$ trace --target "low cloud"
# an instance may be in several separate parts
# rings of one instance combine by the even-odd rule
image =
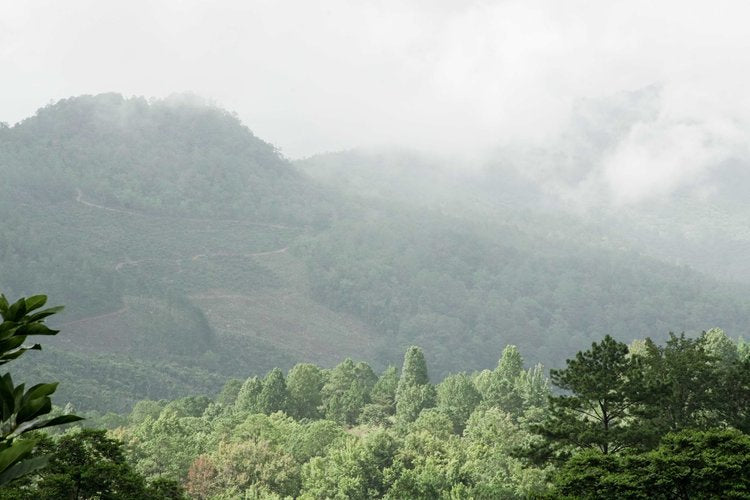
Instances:
[[[472,160],[498,150],[548,151],[524,156],[523,170],[565,196],[599,196],[624,205],[655,197],[703,180],[715,165],[729,158],[744,157],[750,113],[750,32],[746,27],[750,6],[746,1],[691,2],[511,0],[501,1],[289,1],[157,2],[141,0],[116,5],[89,0],[65,2],[6,3],[0,25],[0,121],[16,122],[50,100],[79,94],[117,91],[129,95],[164,97],[174,92],[192,91],[236,112],[257,135],[271,142],[292,158],[355,147],[400,146]],[[583,117],[581,101],[610,102],[645,88],[659,88],[657,101],[636,103],[649,111],[634,118],[626,106]],[[585,133],[575,128],[588,119]]]

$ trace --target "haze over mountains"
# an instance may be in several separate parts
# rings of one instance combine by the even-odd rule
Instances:
[[[0,287],[9,297],[48,291],[51,301],[69,306],[57,325],[65,332],[24,368],[30,378],[49,376],[62,381],[59,398],[88,409],[123,410],[139,399],[217,392],[225,380],[308,361],[328,366],[347,356],[371,360],[376,367],[398,362],[406,345],[421,344],[436,378],[452,370],[492,367],[505,344],[517,344],[529,362],[557,363],[608,332],[624,341],[719,325],[733,336],[743,335],[750,321],[750,237],[746,166],[731,157],[690,182],[657,196],[613,199],[593,167],[647,110],[658,89],[647,89],[634,95],[619,95],[620,104],[589,102],[564,143],[540,150],[501,150],[464,170],[446,160],[402,150],[352,150],[290,162],[226,111],[185,96],[156,101],[110,94],[70,98],[48,106],[15,126],[0,128],[1,211]],[[602,118],[620,117],[601,129]]]

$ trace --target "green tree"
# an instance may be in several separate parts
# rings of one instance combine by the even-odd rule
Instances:
[[[469,480],[470,488],[466,498],[533,498],[547,490],[547,476],[549,469],[525,466],[521,460],[515,456],[515,451],[532,441],[533,437],[529,432],[521,427],[509,413],[495,407],[485,408],[480,407],[469,417],[462,441],[465,452],[465,460],[462,466],[462,471]]]
[[[469,417],[477,406],[481,401],[481,396],[475,387],[470,377],[463,373],[459,373],[445,378],[441,383],[437,385],[437,409],[449,416],[453,425],[453,432],[457,434],[461,434]]]
[[[629,411],[633,405],[630,386],[637,377],[636,364],[628,355],[628,346],[607,335],[600,343],[593,343],[590,350],[577,353],[575,358],[566,361],[567,367],[562,370],[550,370],[553,385],[571,393],[550,397],[550,410],[545,422],[535,428],[551,441],[581,448],[596,448],[605,454],[618,451],[632,442],[631,431],[624,423]]]
[[[320,412],[319,408],[322,404],[322,397],[321,393],[324,383],[324,377],[321,369],[315,365],[307,363],[301,363],[294,366],[289,372],[287,378],[287,387],[289,395],[289,411],[291,416],[298,419],[306,418],[315,419],[320,417]]]
[[[179,479],[184,478],[190,465],[198,455],[205,452],[209,444],[208,428],[204,419],[199,417],[178,417],[175,411],[163,411],[161,415],[155,420],[149,417],[139,424],[122,430],[116,434],[132,451],[131,456],[135,463],[135,469],[149,479],[162,475],[170,478]]]
[[[0,378],[0,460],[0,486],[46,465],[47,456],[31,456],[37,440],[22,437],[26,432],[76,421],[81,418],[70,414],[49,418],[52,407],[50,396],[56,391],[57,383],[37,384],[26,390],[24,384],[15,386],[9,372]],[[46,303],[47,297],[43,295],[37,295],[21,299],[10,305],[4,295],[0,294],[0,315],[3,321],[0,325],[0,366],[22,356],[26,351],[42,349],[39,344],[28,346],[24,344],[29,335],[56,335],[58,331],[49,329],[43,322],[46,318],[60,311],[63,307],[56,307],[40,310]]]
[[[371,392],[371,401],[375,404],[382,406],[387,414],[391,415],[395,414],[395,405],[396,393],[399,380],[399,376],[395,366],[388,366],[374,386]]]
[[[165,403],[151,400],[143,400],[136,403],[133,407],[128,417],[128,422],[133,425],[139,424],[149,417],[154,420],[158,418],[164,408],[164,404]]]
[[[288,393],[284,376],[280,369],[274,367],[266,376],[263,382],[263,387],[258,397],[258,407],[261,412],[269,414],[279,411],[287,411],[288,399]]]
[[[746,433],[750,433],[750,357],[749,359],[739,360],[732,364],[720,379],[720,385],[716,389],[721,395],[718,412],[721,421]]]
[[[259,397],[263,389],[263,382],[256,376],[248,378],[242,385],[238,393],[235,403],[235,409],[240,412],[245,413],[258,413],[262,411],[259,404]]]
[[[750,494],[750,437],[736,430],[724,430],[715,429],[708,431],[686,430],[665,435],[656,449],[647,452],[631,451],[621,455],[606,455],[591,451],[580,453],[569,460],[556,475],[557,497],[589,499],[610,498],[657,499],[724,498],[748,498]]]
[[[518,391],[517,383],[523,372],[523,360],[517,346],[509,345],[504,348],[495,370],[490,374],[487,382],[484,386],[483,398],[485,406],[492,407],[497,407],[516,416],[522,414],[523,404],[523,395]]]
[[[737,344],[720,328],[713,328],[704,332],[701,336],[703,349],[710,355],[715,358],[717,362],[726,367],[731,365],[739,360],[739,353]]]
[[[429,379],[426,362],[423,351],[418,346],[412,346],[407,349],[404,358],[404,362],[402,368],[401,376],[399,382],[399,386],[408,385],[425,385],[429,383]]]
[[[640,383],[633,386],[635,397],[640,403],[633,408],[633,414],[639,418],[639,431],[643,434],[641,439],[648,446],[655,446],[662,435],[688,428],[700,428],[707,429],[720,423],[716,410],[721,406],[723,398],[732,396],[720,393],[720,372],[717,358],[705,349],[705,337],[694,339],[688,338],[683,334],[679,336],[672,334],[663,347],[647,338],[645,353],[639,357],[639,367]]]
[[[242,498],[245,492],[254,487],[263,489],[283,496],[296,496],[299,492],[300,471],[292,456],[268,442],[251,440],[238,443],[221,443],[212,454],[199,456],[192,465],[187,476],[187,492],[197,498],[211,498],[219,494],[228,494],[230,498]]]
[[[100,430],[83,429],[79,431],[70,432],[55,439],[46,437],[41,440],[39,451],[50,454],[49,465],[28,480],[15,482],[11,487],[0,494],[0,498],[32,499],[37,498],[111,499],[134,500],[149,498],[164,500],[169,499],[184,499],[181,489],[175,482],[160,478],[148,484],[141,475],[135,472],[127,462],[120,442],[106,436],[106,431]]]
[[[361,439],[351,436],[339,442],[337,446],[333,447],[323,457],[315,457],[303,466],[302,471],[303,485],[301,498],[306,499],[330,498],[341,499],[359,499],[382,498],[387,486],[383,473],[391,464],[398,445],[397,441],[385,431],[376,431]]]
[[[418,416],[421,410],[434,406],[436,397],[434,386],[429,383],[426,361],[422,349],[412,345],[405,353],[404,362],[396,393],[396,412],[397,420],[401,422],[413,422]]]
[[[446,419],[445,433],[441,433],[439,414],[428,410],[422,424],[429,424],[406,435],[402,444],[392,458],[392,465],[385,470],[384,478],[389,487],[385,498],[394,499],[408,498],[413,499],[462,498],[461,494],[450,496],[459,487],[468,483],[468,478],[461,469],[466,460],[459,438],[450,434],[450,421]],[[439,430],[436,435],[432,430]]]
[[[548,379],[544,373],[544,367],[540,364],[536,364],[534,367],[522,372],[516,380],[515,389],[522,398],[524,409],[537,408],[546,408],[550,392]]]
[[[207,396],[188,396],[183,398],[177,399],[167,404],[164,409],[166,411],[172,411],[179,417],[200,417],[212,402]]]
[[[243,381],[239,379],[230,379],[223,386],[222,390],[216,398],[216,402],[224,407],[229,407],[235,404],[239,393],[243,385]]]
[[[347,358],[330,372],[326,383],[323,388],[323,403],[326,418],[344,424],[353,425],[358,421],[358,417],[363,408],[370,401],[370,393],[377,379],[370,367],[363,363],[354,363],[351,359]]]

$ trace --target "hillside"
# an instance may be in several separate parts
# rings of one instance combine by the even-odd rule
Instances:
[[[0,208],[5,216],[0,226],[0,289],[11,297],[45,290],[52,301],[68,306],[56,325],[64,330],[44,353],[25,362],[32,378],[63,372],[62,381],[84,380],[82,384],[65,383],[61,396],[86,407],[123,410],[139,399],[169,397],[217,390],[227,377],[265,371],[276,365],[287,366],[303,358],[325,363],[338,359],[341,353],[367,352],[372,330],[355,319],[329,311],[307,297],[303,264],[288,251],[298,236],[327,222],[335,196],[308,179],[228,113],[201,103],[127,99],[111,94],[68,99],[40,110],[36,115],[11,128],[0,129],[0,175],[7,180],[0,188]]]
[[[376,370],[399,360],[405,346],[417,343],[425,349],[435,377],[453,370],[491,368],[502,345],[516,343],[531,361],[558,364],[578,348],[608,332],[623,340],[717,326],[739,336],[750,323],[750,291],[746,285],[726,283],[638,252],[623,239],[611,239],[594,223],[548,209],[534,213],[518,196],[536,197],[521,178],[496,179],[507,187],[479,182],[451,191],[451,174],[442,175],[438,186],[420,183],[421,174],[405,173],[418,160],[371,156],[352,169],[353,154],[331,155],[292,165],[227,112],[194,100],[174,99],[154,102],[110,94],[68,99],[41,109],[34,117],[0,131],[0,209],[5,215],[0,223],[0,289],[11,298],[45,291],[52,302],[69,306],[55,325],[63,329],[46,350],[22,360],[26,378],[51,377],[62,380],[60,398],[90,409],[126,411],[135,401],[217,392],[225,380],[310,361],[327,367],[347,356],[372,360]],[[363,163],[382,172],[357,179]],[[450,202],[434,203],[436,192],[451,193]]]

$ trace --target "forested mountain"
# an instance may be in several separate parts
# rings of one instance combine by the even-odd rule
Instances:
[[[622,340],[721,326],[734,336],[743,334],[750,319],[750,286],[728,284],[638,248],[628,239],[603,230],[601,223],[560,211],[552,201],[533,212],[530,202],[544,195],[527,178],[494,172],[493,183],[466,178],[447,200],[445,185],[457,176],[448,166],[437,176],[430,160],[400,155],[333,154],[292,164],[229,113],[191,98],[152,101],[109,94],[72,98],[50,105],[16,126],[0,128],[0,211],[0,287],[9,297],[48,291],[51,302],[70,305],[55,325],[66,332],[34,360],[18,362],[29,376],[62,379],[58,400],[70,400],[82,408],[126,410],[136,401],[217,392],[226,379],[264,373],[276,366],[286,369],[303,360],[329,367],[345,356],[371,359],[376,371],[398,360],[407,345],[422,345],[435,378],[452,371],[488,368],[494,365],[499,347],[516,343],[531,361],[558,365],[578,348],[608,332]]]

